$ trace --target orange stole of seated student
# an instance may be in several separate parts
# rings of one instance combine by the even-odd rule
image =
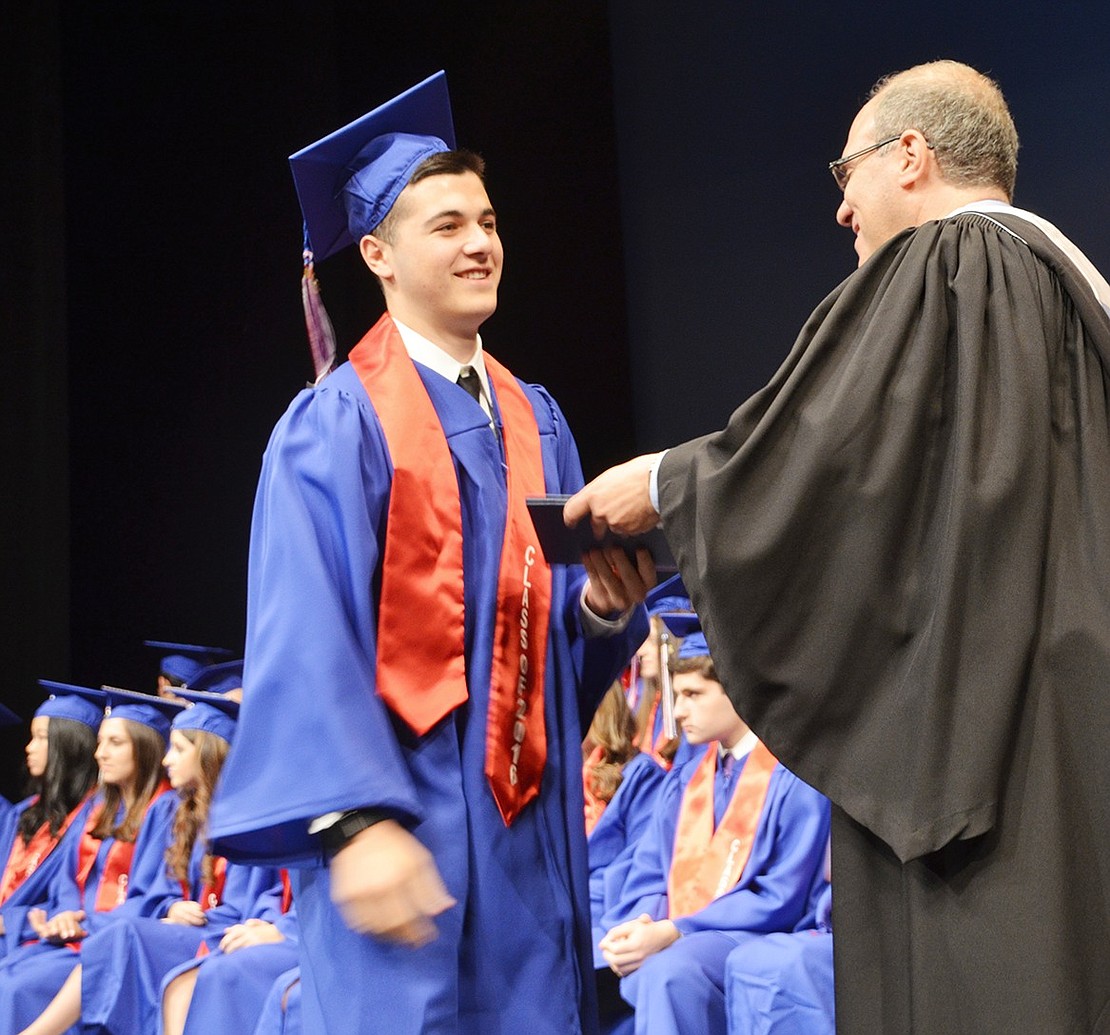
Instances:
[[[135,846],[134,842],[123,842],[116,839],[109,847],[105,864],[98,886],[93,911],[102,912],[110,911],[126,900],[130,868]],[[96,826],[102,806],[94,810],[87,823],[78,852],[78,867],[76,880],[83,903],[88,879],[103,842],[91,836],[90,831]],[[170,789],[169,782],[161,781],[144,809],[144,818],[153,802]]]
[[[386,313],[351,352],[350,361],[373,404],[384,432],[393,468],[382,571],[377,648],[377,690],[392,710],[420,736],[467,699],[464,647],[464,609],[462,520],[457,477],[439,417],[390,317]],[[486,775],[506,826],[538,793],[546,756],[543,704],[544,669],[552,580],[526,508],[525,498],[546,492],[538,427],[527,396],[506,369],[487,355],[483,357],[503,418],[503,439],[507,472],[508,508],[500,564],[487,731]]]
[[[85,803],[83,800],[67,815],[56,835],[51,835],[48,821],[42,824],[27,843],[22,838],[17,832],[0,885],[0,905],[7,901],[19,887],[35,870],[43,859],[51,852]]]
[[[203,885],[197,900],[202,910],[206,911],[221,904],[226,880],[227,861],[225,857],[213,856],[211,860],[211,879]],[[182,885],[184,899],[189,899],[189,889],[183,880]]]
[[[728,807],[714,831],[714,783],[719,755],[717,742],[712,742],[684,792],[680,810],[668,883],[669,918],[674,919],[695,913],[726,892],[737,883],[749,858],[767,794],[771,776],[778,762],[762,743],[758,743],[746,758]]]

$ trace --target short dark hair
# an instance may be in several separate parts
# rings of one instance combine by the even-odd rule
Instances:
[[[671,665],[672,675],[694,673],[705,679],[720,683],[712,658],[707,654],[687,657],[675,657]]]
[[[473,172],[484,184],[485,180],[485,164],[483,158],[474,152],[464,149],[456,149],[432,154],[417,165],[409,179],[407,186],[437,175],[461,175]],[[372,235],[393,244],[396,223],[400,217],[398,213],[403,211],[403,196],[399,196],[390,210],[376,227],[371,231]]]

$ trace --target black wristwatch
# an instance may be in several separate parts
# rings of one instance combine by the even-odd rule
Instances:
[[[371,808],[364,808],[345,812],[336,822],[320,831],[319,836],[324,854],[330,860],[360,832],[383,820],[392,818],[388,811]]]

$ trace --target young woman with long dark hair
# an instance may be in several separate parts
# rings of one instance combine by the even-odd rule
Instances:
[[[62,839],[79,836],[97,780],[96,736],[104,711],[105,695],[102,691],[43,680],[39,683],[50,695],[36,711],[30,725],[30,738],[25,750],[29,782],[29,796],[15,807],[16,817],[9,827],[9,834],[0,844],[0,937],[0,957],[11,947],[6,931],[21,932],[28,909],[45,901],[47,886],[66,855]]]

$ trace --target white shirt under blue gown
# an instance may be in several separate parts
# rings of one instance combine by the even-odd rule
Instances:
[[[81,949],[83,1035],[123,1032],[146,1033],[159,1031],[161,978],[174,967],[194,957],[201,944],[214,949],[226,928],[256,914],[260,899],[281,879],[273,868],[228,864],[220,903],[206,911],[206,925],[198,926],[162,922],[172,904],[184,897],[181,883],[169,874],[165,865],[149,897],[159,904],[141,916],[122,917],[86,940]],[[191,854],[188,871],[189,897],[198,902],[203,889],[202,866],[206,846],[199,836]]]
[[[724,972],[727,955],[749,932],[766,933],[812,927],[817,902],[825,886],[824,863],[830,823],[830,807],[827,799],[778,764],[773,772],[749,857],[736,885],[695,913],[673,920],[682,936],[669,947],[647,958],[640,968],[621,981],[621,996],[635,1008],[635,1032],[653,1035],[725,1035]],[[666,779],[653,820],[633,856],[620,903],[603,920],[607,928],[645,913],[658,920],[668,916],[667,884],[683,793],[701,761],[699,757],[672,771]],[[740,783],[734,777],[733,792]]]
[[[64,865],[74,841],[79,840],[85,827],[92,804],[91,797],[77,813],[51,851],[39,861],[35,869],[0,907],[0,916],[3,920],[4,933],[0,940],[0,959],[21,945],[26,927],[26,915],[31,908],[42,908],[46,904],[51,883],[57,873]],[[0,844],[0,860],[7,861],[17,833],[16,829],[20,816],[35,798],[31,797],[15,805],[6,847]]]
[[[348,363],[297,397],[274,431],[264,460],[252,527],[244,701],[237,737],[214,804],[211,827],[218,847],[226,856],[300,866],[293,878],[300,928],[305,1031],[428,1033],[563,1035],[595,1030],[580,739],[600,699],[647,633],[647,619],[639,608],[624,631],[607,638],[586,639],[579,619],[583,569],[554,567],[544,706],[548,753],[540,796],[506,829],[484,777],[486,721],[497,581],[507,497],[500,447],[483,410],[462,388],[419,364],[415,364],[444,428],[460,486],[464,544],[465,638],[469,700],[420,738],[395,719],[375,691],[377,600],[391,473],[387,444],[365,391]],[[457,905],[436,919],[440,936],[419,950],[394,946],[350,932],[331,904],[317,838],[308,834],[309,821],[328,812],[367,806],[387,809],[429,847]],[[544,389],[523,384],[539,425],[547,492],[570,493],[583,483],[577,452],[564,416]]]
[[[148,915],[161,903],[148,895],[155,888],[164,865],[164,854],[171,840],[172,823],[178,802],[176,795],[167,791],[150,804],[136,838],[126,884],[118,890],[127,897],[111,911],[95,912],[94,906],[114,839],[103,839],[88,876],[83,900],[76,882],[81,837],[75,837],[68,843],[64,861],[51,880],[47,898],[43,906],[49,918],[62,911],[84,909],[87,915],[81,924],[91,935],[126,916]],[[11,951],[0,963],[0,1031],[19,1032],[35,1019],[56,994],[73,968],[81,962],[80,953],[65,946],[56,946],[35,941]],[[38,937],[28,925],[20,934],[21,943]]]

